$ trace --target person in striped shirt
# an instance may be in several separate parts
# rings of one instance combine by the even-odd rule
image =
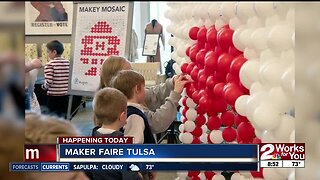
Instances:
[[[62,43],[56,40],[50,42],[46,44],[49,61],[45,66],[44,70],[45,78],[45,82],[42,86],[43,89],[47,91],[48,99],[47,105],[50,114],[54,114],[60,117],[65,117],[67,110],[68,98],[67,94],[68,90],[69,68],[69,60],[64,59],[61,55],[63,54],[64,48]]]

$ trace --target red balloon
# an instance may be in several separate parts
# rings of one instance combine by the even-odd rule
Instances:
[[[244,93],[238,88],[240,87],[231,86],[231,87],[226,89],[226,91],[224,91],[224,95],[223,96],[227,103],[233,106],[234,106],[236,99],[240,96],[244,95]]]
[[[218,31],[217,38],[218,45],[221,47],[224,52],[228,52],[230,46],[234,45],[233,44],[232,42],[233,30],[227,27],[223,28],[222,28]]]
[[[229,49],[228,53],[235,57],[243,53],[243,52],[240,51],[232,45],[229,47]]]
[[[197,104],[199,104],[200,96],[199,91],[194,91],[192,95],[192,97],[193,101]]]
[[[207,31],[207,36],[206,34],[207,41],[211,46],[212,47],[216,47],[217,45],[217,32],[214,25],[212,26],[210,26]]]
[[[200,137],[201,136],[203,132],[201,127],[197,126],[196,125],[195,129],[190,133],[196,137]]]
[[[198,27],[192,27],[189,31],[189,37],[193,40],[197,40],[197,35],[200,28]]]
[[[226,82],[226,72],[218,71],[216,71],[215,74],[215,76],[219,82]]]
[[[199,51],[196,56],[196,61],[197,65],[201,68],[203,68],[205,63],[206,50],[203,49]]]
[[[191,144],[201,144],[201,142],[199,138],[200,137],[194,137],[193,142],[192,140]],[[200,129],[201,129],[201,128],[200,127]],[[200,134],[200,136],[201,136],[201,135]]]
[[[187,73],[187,68],[189,64],[187,63],[184,63],[180,66],[181,70],[182,73]]]
[[[217,54],[213,51],[208,51],[205,56],[205,69],[207,73],[208,71],[211,75],[217,68],[217,64],[218,58]]]
[[[247,59],[241,56],[237,56],[237,57],[233,59],[232,63],[230,65],[230,73],[234,76],[239,78],[239,73],[242,66],[247,60]]]
[[[223,139],[228,142],[231,142],[235,140],[237,135],[237,133],[235,129],[231,127],[227,127],[223,130],[222,135]]]
[[[220,82],[222,83],[218,83],[215,85],[213,91],[214,89],[214,95],[217,97],[222,97],[223,95],[223,91],[225,84],[226,83]]]
[[[206,38],[207,30],[205,26],[204,26],[200,27],[200,28],[197,34],[197,38],[198,42],[206,42]]]
[[[200,171],[189,171],[188,174],[189,178],[190,177],[198,176],[200,173]]]
[[[232,126],[234,123],[234,116],[233,112],[229,111],[224,112],[222,113],[220,119],[221,117],[221,122],[226,126]]]
[[[229,72],[231,63],[232,63],[234,57],[232,55],[225,53],[224,53],[220,55],[217,62],[218,70],[222,72]]]
[[[205,50],[208,51],[212,51],[213,49],[213,48],[209,43],[205,43]]]
[[[212,102],[212,108],[216,110],[218,112],[225,112],[227,109],[227,104],[224,100],[223,98],[216,98],[218,99],[213,99]]]
[[[207,76],[204,74],[203,74],[199,76],[198,79],[198,86],[200,89],[204,89],[206,86]]]
[[[188,97],[192,97],[193,92],[196,91],[197,87],[196,83],[194,82],[190,82],[192,83],[189,83],[185,85],[186,91],[186,93]]]
[[[238,127],[240,123],[245,122],[249,122],[247,118],[238,114],[239,115],[235,115],[234,119],[236,127],[237,125]]]
[[[196,125],[200,127],[206,123],[206,118],[202,115],[198,115],[196,119],[195,120]]]
[[[247,122],[244,122],[240,123],[240,124],[237,129],[238,135],[239,137],[240,135],[241,140],[243,140],[245,142],[252,142],[255,135],[254,130],[254,129],[251,124],[252,123]]]
[[[212,116],[208,119],[207,126],[210,131],[215,130],[219,130],[219,129],[221,126],[221,122],[220,118],[219,118],[216,116]]]
[[[226,77],[226,82],[230,83],[233,82],[238,83],[239,81],[239,77],[237,78],[231,74],[229,72]]]
[[[243,142],[240,137],[238,134],[236,139],[239,144],[241,143],[239,142]]]
[[[223,89],[223,93],[226,93],[224,92],[231,88],[238,88],[238,87],[237,83],[232,82],[228,82],[230,83],[225,84]]]
[[[189,57],[190,53],[191,46],[189,46],[186,50],[186,52],[185,52],[188,57]]]
[[[194,67],[190,74],[191,78],[195,81],[197,81],[198,77],[199,70],[200,70],[198,66],[194,66]]]
[[[185,118],[184,118],[182,119],[182,123],[184,123],[188,120]],[[186,132],[185,130],[184,132]]]
[[[205,171],[204,173],[206,178],[209,180],[213,179],[211,178],[216,174],[214,172],[210,171]]]
[[[199,103],[196,110],[198,114],[204,114],[206,113],[209,106],[208,107],[209,103],[208,103],[209,101],[207,97],[205,97],[201,96],[199,102]]]
[[[182,110],[182,114],[185,118],[186,117],[186,113],[189,108],[188,107],[184,107],[183,112]]]
[[[192,71],[196,64],[194,62],[190,62],[187,67],[186,69],[186,73],[189,74],[191,74],[191,70]]]
[[[215,77],[211,75],[210,77],[209,75],[206,81],[206,86],[209,90],[213,90],[215,86],[218,82]]]
[[[182,103],[185,108],[187,105],[186,103],[187,97],[185,97],[182,99]]]
[[[199,51],[201,48],[196,44],[195,44],[190,48],[190,52],[189,55],[190,59],[192,62],[196,62],[196,56]]]
[[[252,177],[257,178],[263,178],[261,179],[265,178],[263,176],[263,167],[262,169],[261,167],[259,172],[257,171],[251,171],[251,173]]]
[[[261,139],[260,139],[257,137],[254,138],[252,143],[255,144],[260,144],[262,142]]]
[[[214,53],[215,52],[219,57],[223,52],[223,51],[220,46],[216,46],[215,49]]]
[[[210,106],[207,111],[207,115],[210,116],[217,116],[218,114],[217,110],[211,106]],[[211,100],[211,104],[213,104],[213,100]]]

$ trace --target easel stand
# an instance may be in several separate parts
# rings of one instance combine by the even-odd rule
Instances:
[[[69,95],[68,105],[67,114],[67,120],[71,120],[74,115],[79,109],[82,105],[84,109],[85,108],[85,104],[86,102],[85,100],[84,102],[82,98],[81,102],[73,112],[72,111],[73,99],[73,95]]]
[[[161,137],[157,143],[160,144],[166,137],[167,139],[167,144],[178,144],[179,142],[179,131],[175,129],[175,122],[173,122],[170,126],[169,128],[164,135],[164,136]]]

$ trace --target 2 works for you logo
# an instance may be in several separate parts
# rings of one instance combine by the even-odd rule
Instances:
[[[113,35],[113,31],[111,25],[104,21],[99,21],[91,27],[90,34],[85,35],[81,40],[82,48],[80,51],[80,60],[82,64],[87,66],[87,70],[85,71],[84,75],[90,77],[98,75],[98,67],[102,65],[106,57],[113,55],[119,55],[118,47],[121,42],[117,35]]]
[[[260,159],[263,160],[305,160],[305,144],[303,143],[262,143],[264,144],[260,144]]]

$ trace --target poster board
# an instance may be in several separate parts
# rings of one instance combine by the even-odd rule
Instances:
[[[73,2],[55,1],[49,2],[34,1],[30,2],[25,2],[25,35],[57,35],[70,34],[72,33],[73,9]]]
[[[160,34],[145,34],[145,37],[144,42],[142,55],[145,56],[154,56],[156,55],[159,44],[159,42]]]
[[[129,54],[132,26],[133,6],[133,2],[103,2],[95,1],[87,2],[89,1],[81,2],[79,1],[74,3],[74,17],[72,39],[72,49],[70,67],[69,89],[68,94],[72,95],[89,96],[93,96],[99,87],[100,79],[100,72],[102,64],[106,58],[112,55],[123,56],[128,58]]]

